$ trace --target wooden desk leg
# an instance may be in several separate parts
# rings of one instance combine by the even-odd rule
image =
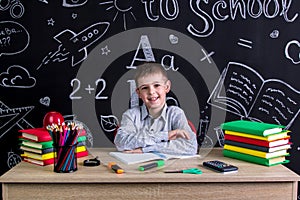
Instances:
[[[8,188],[6,184],[2,184],[2,199],[4,200],[8,199]]]
[[[293,199],[297,200],[298,198],[298,193],[297,195],[298,191],[298,182],[296,181],[294,181],[293,184],[292,188],[293,186],[292,191],[293,189]]]

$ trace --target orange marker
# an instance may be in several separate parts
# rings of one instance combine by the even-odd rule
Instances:
[[[121,174],[125,171],[114,162],[110,162],[109,164],[108,162],[108,168],[112,169],[112,170],[118,174]]]

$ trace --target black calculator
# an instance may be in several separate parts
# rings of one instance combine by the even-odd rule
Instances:
[[[203,166],[205,166],[205,167],[213,170],[218,172],[225,173],[237,172],[238,171],[238,167],[235,166],[218,160],[210,160],[212,161],[207,161],[203,162]]]

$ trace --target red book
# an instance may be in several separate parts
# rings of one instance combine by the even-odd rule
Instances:
[[[21,137],[26,139],[38,142],[42,142],[51,141],[52,139],[48,131],[44,128],[31,128],[33,129],[29,129],[19,130],[20,133],[22,133]]]
[[[281,145],[289,144],[289,142],[290,136],[287,137],[282,139],[271,141],[267,141],[255,139],[243,137],[238,136],[230,135],[225,134],[224,138],[226,139],[224,140],[230,140],[244,143],[257,145],[260,146],[269,147],[273,147]]]
[[[81,129],[79,132],[79,133],[78,137],[82,136],[86,136],[87,135],[85,129]]]
[[[85,151],[79,152],[78,151],[76,155],[77,157],[78,158],[88,156],[88,154],[89,154],[87,150]]]

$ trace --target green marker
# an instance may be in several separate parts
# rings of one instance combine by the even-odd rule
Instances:
[[[163,165],[165,164],[164,160],[157,160],[159,161],[155,162],[141,166],[140,165],[138,169],[141,171],[143,171],[157,167],[165,166]]]

